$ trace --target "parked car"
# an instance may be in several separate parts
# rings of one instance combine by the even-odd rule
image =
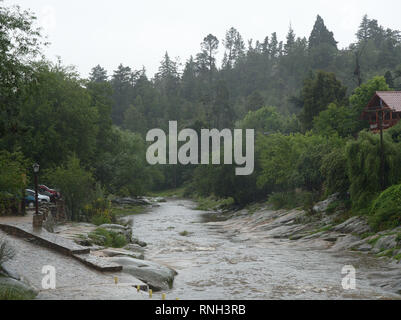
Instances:
[[[25,202],[26,204],[29,208],[33,208],[35,205],[35,196],[29,195],[31,194],[26,194],[25,198]]]
[[[52,201],[56,200],[61,198],[61,194],[59,192],[44,185],[39,185],[38,187],[39,191],[43,194],[51,195],[50,197]]]
[[[43,202],[50,203],[51,201],[50,197],[42,194],[38,193],[38,200],[39,202]],[[30,189],[26,189],[26,194],[30,196],[33,196],[35,200],[35,191],[34,191]]]

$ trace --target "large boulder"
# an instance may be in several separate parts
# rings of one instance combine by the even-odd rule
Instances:
[[[111,201],[114,203],[118,205],[138,205],[151,206],[152,204],[153,203],[144,198],[135,198],[128,197],[124,198],[117,198]]]
[[[129,257],[141,260],[144,260],[144,253],[130,251],[122,249],[104,249],[100,251],[98,251],[102,254],[107,257]]]
[[[329,197],[329,198],[324,201],[318,203],[313,207],[313,211],[317,213],[326,212],[330,205],[339,199],[339,195],[338,193]]]
[[[168,267],[153,262],[140,260],[128,257],[112,257],[114,258],[109,258],[109,260],[123,266],[123,272],[130,274],[149,285],[149,287],[156,291],[172,289],[173,285],[174,279],[177,274],[176,271]]]
[[[361,235],[365,233],[368,233],[372,231],[365,218],[357,216],[356,216],[349,219],[343,223],[335,227],[334,228],[333,230],[337,232],[345,233],[349,233]]]
[[[397,235],[387,235],[389,236],[384,236],[379,238],[376,243],[375,246],[375,248],[381,251],[382,251],[395,248],[396,246],[397,248],[397,243],[396,238],[397,240]]]

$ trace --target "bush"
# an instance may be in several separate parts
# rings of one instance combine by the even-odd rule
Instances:
[[[36,297],[36,293],[31,290],[26,290],[21,287],[9,285],[1,285],[0,283],[0,300],[10,301],[11,300],[19,301],[26,300],[31,300],[35,298]]]
[[[371,225],[374,229],[379,231],[393,228],[397,227],[401,225],[401,185],[396,185],[389,188],[382,193],[374,202],[371,208],[370,213],[369,221]]]
[[[116,219],[115,215],[111,209],[111,202],[106,199],[100,198],[95,200],[90,204],[85,206],[83,210],[83,215],[87,221],[91,221],[94,224],[98,226],[104,224],[108,224],[115,223]]]
[[[23,191],[25,189],[27,180],[26,173],[26,169],[28,165],[26,160],[21,152],[10,153],[6,151],[0,151],[0,216],[3,215],[16,214],[18,211],[19,199],[22,199]]]
[[[306,210],[310,211],[312,209],[316,196],[312,192],[300,191],[298,192],[284,192],[274,193],[268,198],[268,203],[272,205],[275,210],[284,209],[293,209],[298,207],[302,207],[305,211]]]
[[[91,240],[97,245],[102,246],[114,248],[121,248],[128,244],[128,242],[126,238],[122,235],[115,232],[109,231],[102,228],[98,228],[93,232],[88,235]]]
[[[367,212],[372,202],[383,190],[381,185],[380,166],[380,136],[367,132],[361,132],[357,141],[349,142],[346,147],[346,155],[347,159],[348,175],[351,183],[350,188],[350,193],[353,204],[353,209],[363,212]],[[399,145],[393,142],[390,136],[386,133],[384,137],[385,182],[385,188],[394,185],[399,184],[401,180],[401,154]]]
[[[325,197],[335,193],[340,193],[342,197],[347,194],[350,186],[350,182],[348,177],[347,166],[347,159],[345,153],[345,148],[337,148],[323,157],[322,165],[320,170],[325,181],[324,183]]]
[[[95,187],[95,181],[91,173],[82,168],[80,164],[80,161],[77,157],[73,156],[68,158],[66,165],[57,168],[46,173],[46,179],[59,188],[64,198],[69,215],[73,221],[79,220],[79,216],[85,205],[89,203],[93,198]]]

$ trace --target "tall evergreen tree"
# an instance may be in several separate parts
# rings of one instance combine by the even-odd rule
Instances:
[[[96,83],[106,82],[108,79],[107,71],[102,67],[99,65],[98,65],[93,68],[92,68],[91,72],[89,76],[89,80],[92,82],[98,82]]]
[[[300,115],[300,120],[304,131],[310,130],[312,127],[314,118],[319,115],[322,111],[326,110],[330,103],[334,103],[341,106],[347,104],[346,97],[347,88],[343,86],[341,82],[336,77],[334,73],[328,73],[320,71],[315,75],[313,75],[305,81],[301,94],[300,101],[303,109]]]
[[[333,32],[329,31],[325,25],[324,20],[320,17],[322,16],[318,15],[314,26],[310,36],[309,39],[309,49],[314,48],[319,46],[323,44],[327,44],[336,48],[337,48],[337,42],[334,38]]]

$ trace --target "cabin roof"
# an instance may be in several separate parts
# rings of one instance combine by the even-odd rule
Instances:
[[[372,108],[380,106],[379,105],[379,103],[378,99],[381,99],[386,107],[392,109],[397,112],[401,112],[401,91],[377,91],[375,95],[371,100],[369,103],[368,108]]]

